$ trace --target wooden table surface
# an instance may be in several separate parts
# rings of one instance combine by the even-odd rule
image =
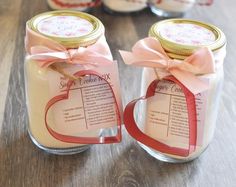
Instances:
[[[235,10],[236,6],[236,0],[216,0],[212,7],[196,7],[184,17],[196,19],[215,24],[225,32],[228,42],[227,50],[228,54],[225,63],[225,80],[221,102],[214,139],[206,151],[197,159],[189,163],[181,164],[170,164],[161,162],[151,157],[143,150],[138,145],[127,133],[123,128],[123,142],[115,145],[96,145],[84,153],[70,156],[62,156],[50,155],[38,149],[31,141],[27,133],[27,120],[24,89],[23,67],[24,59],[24,44],[25,22],[36,14],[49,10],[45,1],[41,0],[0,0],[0,87],[0,187],[13,187],[17,186],[42,187],[67,186],[90,187],[129,187],[182,186],[198,187],[215,186],[223,187],[236,186],[236,96],[236,88],[235,84],[236,76],[236,66],[235,62],[236,56],[236,28],[235,24],[236,18]],[[136,41],[147,36],[148,29],[152,24],[160,19],[153,15],[148,10],[132,15],[108,15],[98,8],[90,12],[101,19],[106,28],[106,35],[114,56],[119,62],[119,67],[123,100],[124,105],[138,96],[141,76],[141,69],[128,67],[123,64],[116,49],[124,49],[129,50]]]

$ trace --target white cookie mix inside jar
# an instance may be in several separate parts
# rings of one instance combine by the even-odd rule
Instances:
[[[124,13],[135,12],[140,11],[147,7],[147,0],[115,0],[102,0],[105,10],[111,13],[113,12]]]
[[[159,22],[152,26],[149,33],[150,37],[137,42],[133,48],[132,55],[124,53],[123,57],[126,64],[131,64],[139,66],[144,66],[142,77],[141,92],[141,96],[146,96],[128,104],[125,110],[124,117],[125,124],[128,131],[134,138],[140,142],[141,147],[154,157],[163,161],[176,163],[181,162],[186,162],[197,158],[206,149],[213,137],[219,106],[220,95],[223,81],[223,63],[226,53],[226,41],[225,36],[221,30],[212,25],[192,20],[180,19],[172,19]],[[132,114],[137,117],[133,120]]]
[[[91,144],[110,143],[115,143],[120,141],[121,134],[119,130],[120,120],[121,103],[117,64],[113,61],[112,56],[104,35],[104,28],[101,22],[95,17],[85,13],[70,11],[55,11],[41,14],[36,16],[27,22],[26,37],[26,48],[27,54],[25,64],[25,75],[27,103],[29,122],[28,131],[33,142],[40,148],[50,153],[59,154],[74,154],[86,150]],[[116,136],[112,135],[103,137],[103,133],[110,134],[106,129],[113,129],[117,132]]]

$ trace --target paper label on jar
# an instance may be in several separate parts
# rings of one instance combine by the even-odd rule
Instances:
[[[121,99],[120,94],[120,87],[118,73],[117,63],[115,62],[108,66],[97,68],[93,71],[99,72],[102,77],[101,79],[99,76],[93,75],[87,75],[82,78],[75,81],[69,90],[68,99],[65,99],[54,104],[51,110],[53,119],[49,126],[60,134],[74,135],[85,132],[95,130],[117,126],[117,118],[118,120],[117,108],[118,106],[119,111],[122,111]],[[68,79],[59,73],[51,70],[48,74],[50,94],[51,98],[61,94],[65,94],[68,90],[67,87]],[[82,70],[78,67],[74,66],[71,68],[63,68],[64,72],[70,73],[71,75]],[[115,95],[114,99],[113,91]],[[112,93],[111,86],[113,90]],[[116,102],[118,105],[117,107]]]
[[[189,132],[188,113],[187,109],[186,98],[182,90],[178,85],[174,83],[169,81],[164,80],[159,82],[155,91],[155,95],[147,100],[147,112],[146,125],[144,130],[146,134],[147,134],[153,138],[158,140],[170,146],[181,148],[188,148],[189,144]],[[195,96],[197,117],[197,145],[201,145],[203,140],[203,135],[205,115],[206,107],[207,95],[207,91]]]

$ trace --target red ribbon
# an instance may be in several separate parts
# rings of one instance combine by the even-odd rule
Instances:
[[[197,4],[201,6],[209,6],[213,4],[213,0],[207,0],[203,2],[199,0],[197,0]],[[185,0],[172,0],[175,1],[188,4],[189,3],[193,3],[191,1]],[[157,4],[163,3],[161,2],[164,0],[157,0],[156,3]]]
[[[102,0],[97,0],[90,2],[84,3],[80,2],[82,3],[64,3],[59,0],[52,0],[54,3],[61,7],[68,8],[69,8],[86,7],[84,8],[89,7],[94,7],[100,5],[101,1]]]
[[[194,151],[195,151],[196,146],[197,134],[197,118],[196,109],[195,98],[194,94],[189,91],[182,83],[172,76],[168,76],[164,78],[163,79],[163,80],[167,80],[173,82],[178,85],[179,85],[185,95],[186,99],[188,115],[189,127],[189,147],[188,149],[184,149],[175,147],[172,147],[160,142],[149,136],[143,133],[139,128],[135,121],[134,117],[134,113],[135,105],[141,100],[145,100],[155,95],[155,90],[160,80],[154,80],[149,86],[147,90],[146,96],[142,97],[138,99],[134,100],[127,105],[124,112],[124,123],[127,130],[131,136],[141,143],[151,148],[161,152],[163,153],[186,157]]]
[[[121,119],[120,112],[119,110],[117,101],[113,90],[111,86],[107,80],[106,80],[96,72],[94,71],[88,70],[84,70],[78,72],[74,74],[75,77],[79,77],[87,75],[95,75],[97,76],[106,82],[109,86],[111,90],[115,103],[117,120],[117,132],[116,136],[100,137],[80,137],[65,135],[59,133],[52,129],[49,125],[47,121],[47,117],[49,109],[56,103],[62,100],[64,100],[68,99],[70,89],[73,84],[73,82],[71,79],[68,83],[68,86],[65,94],[59,95],[54,97],[47,102],[45,109],[45,124],[47,129],[52,136],[57,139],[63,142],[71,143],[86,144],[102,144],[117,143],[121,141]]]

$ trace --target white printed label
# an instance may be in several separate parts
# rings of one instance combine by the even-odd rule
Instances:
[[[96,68],[96,72],[102,75],[103,79],[95,75],[89,75],[85,76],[80,79],[75,81],[69,90],[67,99],[62,100],[54,104],[52,108],[52,112],[55,123],[49,124],[51,128],[63,134],[72,135],[98,129],[106,128],[116,126],[118,118],[117,109],[122,112],[121,103],[120,91],[117,67],[116,62],[110,65],[102,68],[103,69]],[[52,98],[58,95],[65,94],[67,93],[67,87],[68,79],[64,77],[60,74],[52,70],[49,74],[50,90],[50,94]],[[64,68],[64,71],[68,72],[72,75],[76,68],[75,67],[71,68]],[[111,88],[112,87],[116,98],[114,98]],[[78,66],[77,72],[81,70]],[[117,101],[118,106],[115,105]],[[112,86],[110,88],[109,83]]]
[[[153,138],[158,140],[168,145],[181,148],[188,148],[189,142],[189,131],[188,114],[186,100],[185,96],[182,90],[178,85],[174,83],[169,81],[164,80],[159,82],[155,91],[155,95],[147,100],[147,116],[146,120],[145,133]],[[207,92],[205,92],[195,96],[196,103],[197,119],[197,145],[202,145],[203,132],[205,116],[205,110],[206,104]]]

